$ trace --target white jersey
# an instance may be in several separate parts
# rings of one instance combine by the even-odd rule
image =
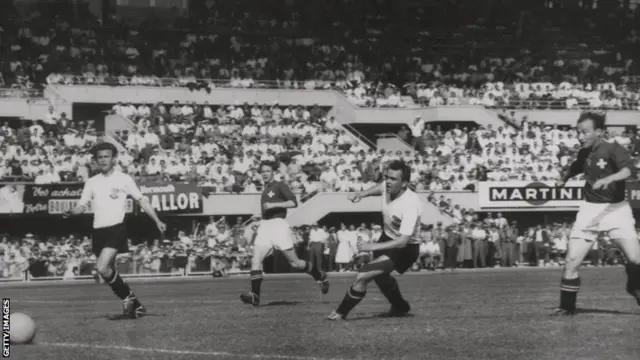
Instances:
[[[127,196],[130,196],[137,201],[141,200],[143,196],[132,177],[119,171],[115,170],[109,175],[98,174],[92,177],[85,183],[79,204],[86,207],[91,203],[94,215],[93,227],[96,229],[116,225],[123,222],[126,212]]]
[[[386,192],[386,186],[383,183],[382,206],[382,211],[384,227],[384,233],[392,239],[395,239],[402,235],[406,235],[410,236],[409,243],[419,243],[420,239],[422,204],[418,194],[407,188],[402,195],[390,202]]]

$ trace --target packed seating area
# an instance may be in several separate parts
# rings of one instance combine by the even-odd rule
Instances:
[[[440,224],[423,225],[420,258],[413,267],[412,271],[460,268],[477,268],[507,266],[558,266],[562,264],[567,248],[567,238],[570,227],[565,222],[527,228],[519,228],[500,214],[494,217],[491,213],[480,221],[478,214],[468,213],[463,216],[459,223],[445,228]],[[125,274],[144,274],[176,272],[211,272],[215,276],[224,276],[229,272],[243,271],[250,267],[249,257],[256,228],[256,223],[245,223],[239,218],[233,226],[227,218],[212,219],[194,232],[180,230],[173,236],[146,242],[130,243],[130,252],[118,255],[116,262],[119,272]],[[29,233],[20,238],[1,237],[0,246],[0,278],[24,278],[26,270],[33,277],[58,276],[68,279],[84,275],[95,275],[95,256],[91,251],[91,242],[87,236],[75,234],[59,238],[43,237]],[[370,254],[357,252],[357,242],[376,241],[381,234],[381,225],[367,223],[332,226],[319,226],[315,224],[294,228],[297,239],[296,251],[301,258],[308,258],[309,241],[323,241],[327,250],[323,258],[323,268],[328,271],[353,271],[370,260]],[[606,236],[602,236],[594,246],[587,260],[588,264],[597,266],[622,264],[622,256]],[[452,260],[445,257],[446,248],[456,247],[456,255]]]
[[[402,157],[413,169],[412,180],[418,191],[475,190],[477,181],[503,181],[512,180],[533,181],[556,180],[570,162],[580,144],[575,130],[524,122],[507,112],[503,115],[512,123],[518,123],[519,129],[507,125],[494,129],[467,128],[459,126],[447,131],[424,123],[419,119],[409,126],[411,133],[422,134],[411,139],[420,151],[387,153],[383,149],[377,152],[345,130],[335,119],[326,116],[326,110],[319,107],[306,108],[240,104],[224,107],[200,106],[195,104],[149,105],[117,104],[112,111],[135,122],[137,128],[117,134],[127,150],[118,158],[121,170],[136,176],[154,176],[170,180],[187,180],[196,181],[218,193],[259,193],[263,184],[257,167],[263,160],[278,160],[281,164],[279,178],[288,182],[297,193],[308,194],[317,191],[357,191],[368,187],[377,180],[385,162]],[[0,172],[5,180],[34,181],[38,183],[68,182],[87,178],[91,172],[90,148],[98,139],[93,122],[71,121],[51,108],[50,121],[21,121],[18,130],[6,124],[0,125],[1,150],[5,166],[0,166]],[[634,155],[640,153],[640,141],[635,133],[611,131],[610,138],[628,147]]]

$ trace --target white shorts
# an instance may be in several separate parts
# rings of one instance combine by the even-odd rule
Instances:
[[[601,232],[617,232],[622,235],[627,235],[636,234],[635,223],[631,207],[627,201],[617,203],[595,203],[583,202],[580,206],[571,233],[570,238],[579,238],[594,241]]]
[[[274,249],[283,251],[292,249],[294,246],[294,235],[289,224],[285,219],[279,218],[273,218],[275,219],[263,220],[261,221],[258,228],[254,244],[255,247]]]

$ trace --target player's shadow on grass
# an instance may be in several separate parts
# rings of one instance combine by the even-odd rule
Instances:
[[[300,301],[275,301],[264,304],[263,306],[293,306],[302,304],[302,302]]]
[[[587,308],[580,308],[576,309],[576,315],[585,314],[596,314],[617,315],[622,315],[633,316],[633,315],[637,316],[639,314],[632,312],[623,311],[615,310],[599,309]]]
[[[577,308],[576,311],[576,315],[593,314],[613,315],[636,316],[640,315],[640,314],[632,312],[623,311],[615,310],[602,309],[588,308]],[[556,309],[554,308],[546,308],[549,310]]]
[[[124,316],[122,314],[118,314],[98,315],[85,317],[88,319],[104,319],[112,321],[116,321],[137,320],[142,319],[148,317],[164,317],[168,316],[166,314],[152,313],[148,313],[143,316],[136,319],[132,319]]]
[[[348,320],[349,322],[354,321],[368,320],[381,319],[387,318],[391,319],[400,318],[411,318],[417,316],[414,314],[408,314],[400,316],[392,316],[390,315],[386,312],[382,313],[376,313],[364,314],[354,317],[349,317]]]

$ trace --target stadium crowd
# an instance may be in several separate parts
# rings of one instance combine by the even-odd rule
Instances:
[[[561,129],[554,125],[521,122],[518,128],[506,124],[497,128],[470,128],[458,126],[446,131],[417,119],[398,134],[415,145],[418,151],[376,151],[350,134],[333,118],[327,118],[323,109],[316,107],[310,109],[249,106],[217,107],[175,104],[168,109],[161,104],[150,107],[146,105],[117,104],[114,111],[135,121],[137,126],[130,132],[126,131],[118,135],[126,149],[119,157],[120,169],[135,176],[158,176],[168,180],[187,180],[196,181],[218,193],[258,193],[263,186],[257,167],[262,160],[279,160],[281,167],[278,178],[289,183],[297,193],[308,194],[317,191],[357,191],[374,184],[387,160],[402,158],[412,167],[412,181],[420,191],[455,190],[474,190],[478,181],[497,181],[518,180],[529,181],[556,180],[570,162],[579,146],[577,134],[574,129]],[[4,179],[33,180],[38,183],[53,183],[87,178],[91,171],[90,149],[98,139],[92,123],[68,121],[65,114],[46,116],[57,123],[21,121],[18,130],[4,124],[0,125],[1,174]],[[609,137],[629,148],[634,155],[638,153],[640,142],[636,133],[611,131]],[[151,111],[165,114],[153,121],[143,114]]]
[[[212,86],[271,86],[307,88],[340,88],[355,101],[380,102],[375,106],[408,106],[407,93],[420,105],[475,104],[501,108],[520,107],[514,103],[523,101],[535,108],[548,99],[566,103],[567,107],[612,107],[637,108],[634,72],[637,66],[629,56],[629,45],[637,42],[637,9],[614,8],[624,21],[612,21],[603,9],[609,4],[597,4],[597,11],[583,4],[582,9],[542,6],[497,9],[487,17],[464,16],[444,23],[439,15],[449,8],[474,15],[479,10],[464,2],[400,13],[380,1],[361,8],[350,2],[305,6],[295,3],[275,5],[273,10],[251,5],[237,12],[237,2],[207,2],[187,21],[175,19],[174,29],[163,28],[157,23],[134,26],[116,22],[102,27],[88,9],[35,8],[25,17],[7,10],[2,17],[3,41],[0,71],[5,85],[22,90],[48,83],[183,86],[205,90]],[[114,112],[135,122],[137,128],[119,136],[129,152],[121,155],[121,168],[135,175],[154,175],[172,179],[195,179],[215,192],[258,192],[262,184],[254,169],[259,160],[283,158],[282,176],[299,192],[359,190],[372,182],[385,160],[401,156],[411,163],[419,190],[473,189],[475,181],[489,179],[553,180],[571,157],[577,141],[574,132],[526,122],[516,129],[509,120],[499,129],[432,129],[420,119],[407,126],[405,139],[417,146],[418,153],[378,153],[357,139],[321,108],[282,107],[277,104],[131,104],[115,104]],[[93,124],[85,119],[71,119],[52,108],[43,118],[14,129],[4,124],[0,129],[0,145],[4,162],[0,175],[6,178],[26,177],[41,183],[86,179],[90,160],[87,150],[98,139]],[[593,29],[581,37],[563,16],[567,11],[580,11]],[[620,33],[625,41],[605,46],[597,30],[603,28]],[[531,31],[548,33],[556,51],[548,53]],[[521,16],[519,52],[508,46]],[[209,25],[231,30],[212,36],[197,35]],[[635,134],[624,133],[611,136],[635,147]],[[355,15],[365,20],[363,29],[356,31],[350,25]],[[409,35],[415,42],[397,43],[398,34]],[[245,37],[233,31],[239,28],[260,33]],[[390,49],[379,57],[371,56],[374,49]],[[401,17],[407,28],[389,26]],[[476,50],[470,54],[460,50],[471,44]],[[222,79],[202,85],[199,79]],[[295,42],[289,38],[294,31],[300,34]],[[411,49],[409,43],[430,45]],[[268,79],[279,79],[278,84],[262,82]],[[325,18],[316,16],[321,13],[332,14]]]
[[[510,222],[499,213],[495,217],[489,213],[481,221],[476,214],[467,214],[462,221],[445,228],[441,223],[426,225],[422,228],[419,260],[412,266],[412,271],[445,269],[525,266],[558,266],[563,263],[570,227],[566,222],[520,229],[514,221]],[[171,238],[134,243],[130,240],[130,252],[118,255],[117,265],[120,272],[126,274],[145,274],[179,272],[211,272],[215,276],[226,276],[228,272],[247,270],[250,266],[250,254],[257,224],[244,222],[240,217],[233,226],[224,217],[211,220],[191,233],[181,229]],[[91,251],[91,240],[86,236],[75,234],[59,238],[40,238],[29,233],[20,239],[10,239],[5,235],[0,242],[0,278],[23,278],[27,270],[32,277],[59,276],[69,280],[79,275],[94,275],[96,257]],[[357,252],[357,243],[375,241],[382,235],[381,224],[362,224],[332,226],[314,224],[293,228],[297,239],[296,250],[300,257],[318,262],[327,271],[353,271],[371,259],[370,254]],[[622,264],[622,256],[606,236],[601,236],[595,244],[588,258],[588,264],[596,266]],[[317,257],[310,251],[312,243],[323,243],[321,257]],[[273,259],[267,266],[277,267]],[[281,258],[280,265],[287,263]]]

